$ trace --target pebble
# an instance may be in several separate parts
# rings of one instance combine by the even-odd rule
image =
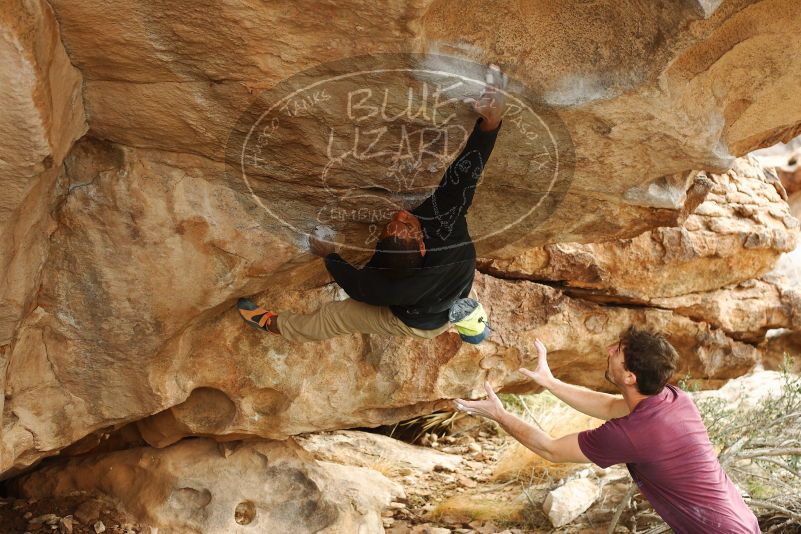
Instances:
[[[416,526],[411,529],[411,534],[451,534],[451,530],[446,528],[433,526],[428,523],[424,523]]]
[[[387,528],[391,527],[394,522],[394,519],[390,517],[385,517],[382,519],[383,525],[386,529]]]
[[[43,524],[52,525],[59,521],[59,517],[54,514],[44,514],[46,515],[41,515],[34,518],[29,521],[29,526],[34,525],[39,525]]]
[[[397,509],[405,509],[407,505],[401,502],[391,502],[389,505],[390,508]]]
[[[23,516],[24,519],[29,520],[33,517],[33,516],[32,512],[28,511]]]
[[[481,453],[482,449],[481,445],[475,442],[473,442],[468,444],[468,449],[470,452],[477,453]]]
[[[100,518],[102,505],[98,500],[91,499],[82,503],[75,511],[74,515],[75,519],[86,525],[91,525]]]
[[[100,534],[106,531],[106,528],[102,521],[98,521],[93,525],[94,531],[95,529],[96,534]]]
[[[466,488],[474,488],[477,486],[477,482],[465,476],[460,475],[459,477],[458,475],[458,481],[460,485]]]
[[[73,530],[73,520],[72,516],[67,516],[60,519],[59,522],[59,529],[61,534],[72,534]]]

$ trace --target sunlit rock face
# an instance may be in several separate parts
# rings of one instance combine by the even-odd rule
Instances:
[[[752,158],[740,158],[734,162],[732,170],[724,174],[702,173],[695,177],[693,189],[704,191],[690,215],[679,226],[659,228],[628,239],[589,244],[563,243],[531,248],[511,258],[482,260],[481,271],[504,277],[555,282],[575,289],[638,302],[648,302],[654,299],[675,297],[712,290],[760,276],[771,270],[781,254],[795,249],[799,223],[785,202],[786,195],[771,170],[763,168]]]
[[[607,0],[587,6],[585,2],[503,6],[489,13],[481,2],[462,2],[457,10],[444,1],[390,2],[378,7],[356,1],[308,10],[289,2],[175,3],[165,6],[143,1],[116,3],[53,1],[69,56],[85,77],[85,99],[93,132],[99,137],[127,145],[200,155],[217,162],[224,160],[224,148],[238,117],[261,92],[308,69],[316,69],[314,81],[325,79],[327,63],[335,73],[400,66],[451,70],[475,78],[481,75],[461,65],[451,66],[433,54],[442,54],[480,63],[495,61],[506,68],[513,80],[509,90],[544,111],[558,111],[575,151],[570,189],[550,218],[516,237],[531,245],[559,242],[590,242],[612,237],[631,236],[656,225],[674,225],[683,204],[688,170],[729,168],[735,156],[774,142],[801,121],[801,103],[792,96],[801,79],[797,32],[801,16],[791,0],[711,2],[687,1],[669,6]],[[353,141],[353,126],[361,125],[363,150],[375,140],[361,119],[367,106],[380,106],[384,89],[395,95],[396,113],[405,107],[408,88],[413,90],[414,109],[435,105],[433,89],[423,96],[423,73],[406,76],[383,75],[339,85],[327,96],[306,90],[286,111],[294,119],[284,124],[263,159],[280,163],[264,167],[268,179],[281,181],[285,201],[309,200],[308,177],[327,163],[326,142],[330,127]],[[534,152],[524,159],[523,133],[509,116],[473,216],[478,222],[498,217],[524,193],[527,174],[520,169],[537,160]],[[362,159],[347,166],[350,182],[376,180],[377,186],[390,188],[385,161]],[[346,113],[337,98],[368,89],[374,97]],[[468,83],[448,97],[478,96],[479,87]],[[416,179],[430,185],[441,173],[422,169]],[[399,144],[389,132],[370,151]],[[470,121],[464,110],[451,121],[456,127]],[[420,53],[401,61],[380,54]],[[309,99],[318,104],[307,114],[302,113]],[[485,244],[487,251],[498,247],[498,238]],[[425,127],[422,115],[408,122]]]
[[[790,211],[796,217],[801,217],[801,135],[785,143],[780,143],[753,153],[761,164],[774,169],[787,193]],[[789,364],[790,369],[797,371],[801,368],[801,362],[798,357],[801,352],[801,331],[797,328],[778,328],[770,332],[761,346],[764,364],[767,368],[776,369],[786,368]],[[784,254],[778,260],[774,269],[766,277],[766,281],[785,290],[789,289],[797,292],[801,290],[801,243],[795,249]],[[796,313],[796,320],[801,316]]]
[[[786,262],[785,254],[795,250],[799,224],[785,201],[786,195],[772,168],[762,168],[753,157],[737,159],[731,170],[724,174],[705,173],[696,177],[695,186],[704,188],[706,196],[680,226],[656,229],[629,239],[590,244],[564,243],[532,248],[511,259],[488,259],[480,261],[480,269],[489,274],[509,278],[547,281],[561,285],[570,295],[605,303],[622,303],[668,309],[697,321],[705,322],[740,340],[759,343],[769,330],[781,328],[796,330],[801,329],[801,291],[789,280],[779,279],[774,273],[762,279],[779,261]]]
[[[165,449],[156,450],[145,447],[73,459],[51,465],[14,482],[20,493],[33,498],[67,495],[75,491],[100,491],[112,497],[144,525],[166,533],[220,534],[256,532],[317,532],[335,534],[346,532],[378,532],[383,530],[380,513],[395,498],[403,496],[403,489],[376,471],[364,468],[315,461],[291,440],[283,443],[258,440],[220,445],[210,440],[189,440]]]
[[[801,119],[801,100],[792,97],[801,80],[801,15],[791,1],[685,3],[668,8],[637,2],[579,2],[486,10],[482,3],[390,2],[379,7],[360,2],[303,9],[290,2],[107,3],[55,1],[14,2],[0,14],[0,179],[6,193],[0,200],[0,356],[3,412],[0,469],[5,478],[79,441],[84,452],[101,436],[122,428],[155,447],[166,447],[186,436],[285,438],[301,432],[392,423],[448,405],[448,399],[480,393],[484,378],[509,391],[531,389],[515,369],[532,363],[532,341],[539,336],[549,344],[555,373],[567,380],[603,389],[604,348],[632,323],[667,331],[682,354],[682,372],[715,384],[749,370],[760,357],[756,344],[769,328],[797,329],[796,302],[760,278],[794,242],[795,221],[767,173],[735,157],[793,135]],[[482,89],[485,62],[498,61],[510,75],[509,110],[471,211],[470,225],[483,259],[475,290],[490,311],[495,332],[484,345],[466,347],[452,331],[430,341],[358,336],[301,346],[245,328],[232,306],[244,294],[280,310],[307,311],[342,295],[303,246],[305,234],[331,202],[347,216],[329,220],[357,260],[369,253],[369,238],[387,215],[377,208],[412,204],[433,187],[476,119],[463,98],[476,98]],[[256,111],[296,86],[311,100],[295,99],[275,131],[263,129],[245,181],[230,160]],[[461,86],[441,91],[443,120],[433,118],[434,87],[459,78]],[[329,92],[306,90],[326,72],[336,79]],[[388,131],[374,146],[368,134],[385,123]],[[412,129],[420,135],[413,144],[403,140]],[[402,69],[377,75],[389,63]]]

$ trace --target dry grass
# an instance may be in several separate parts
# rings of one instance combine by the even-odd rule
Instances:
[[[456,495],[438,504],[431,514],[434,519],[446,518],[458,522],[469,522],[474,520],[489,521],[499,524],[524,524],[531,525],[540,520],[547,523],[538,506],[531,502],[541,503],[544,493],[555,481],[584,466],[580,464],[555,464],[545,460],[509,438],[508,445],[501,453],[498,461],[493,468],[493,480],[499,483],[492,487],[484,487],[469,494]],[[541,425],[544,430],[555,437],[599,426],[602,422],[574,410],[549,393],[527,396],[501,396],[506,408],[532,423]],[[528,499],[521,493],[524,489],[530,493]]]
[[[531,422],[532,417],[550,436],[557,437],[601,426],[603,421],[585,415],[573,409],[548,392],[537,395],[517,397],[517,402],[510,404],[509,408],[514,409],[517,403],[525,403],[529,410],[517,410],[519,416]],[[581,464],[560,464],[547,461],[514,441],[502,454],[493,471],[493,479],[502,481],[516,479],[532,484],[543,483],[563,478],[568,474],[585,466]]]
[[[461,522],[469,522],[474,520],[491,521],[499,523],[508,522],[519,522],[524,520],[524,513],[528,503],[519,499],[504,501],[498,496],[488,495],[484,493],[463,494],[452,497],[438,504],[432,512],[432,518],[438,519],[447,518],[454,519]]]
[[[382,456],[378,458],[373,462],[366,466],[370,469],[374,470],[391,479],[410,474],[410,469],[400,465]]]
[[[404,440],[410,443],[416,443],[425,433],[432,432],[441,435],[448,433],[452,428],[456,424],[460,421],[466,419],[467,415],[462,412],[456,411],[449,411],[445,412],[436,412],[416,417],[398,424],[395,427],[404,430],[406,434],[412,436]],[[390,435],[394,435],[394,430]]]

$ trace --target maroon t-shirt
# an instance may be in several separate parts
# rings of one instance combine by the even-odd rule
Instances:
[[[720,465],[698,410],[689,395],[668,384],[661,393],[642,400],[629,415],[608,421],[598,428],[580,433],[577,438],[580,449],[589,460],[603,468],[625,462],[632,478],[660,516],[678,534],[717,533],[739,533],[758,534],[760,530],[756,518]]]

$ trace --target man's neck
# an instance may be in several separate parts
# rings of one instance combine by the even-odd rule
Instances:
[[[629,413],[633,412],[637,405],[642,401],[650,397],[650,396],[641,394],[635,387],[626,387],[621,389],[621,393],[629,409]]]

